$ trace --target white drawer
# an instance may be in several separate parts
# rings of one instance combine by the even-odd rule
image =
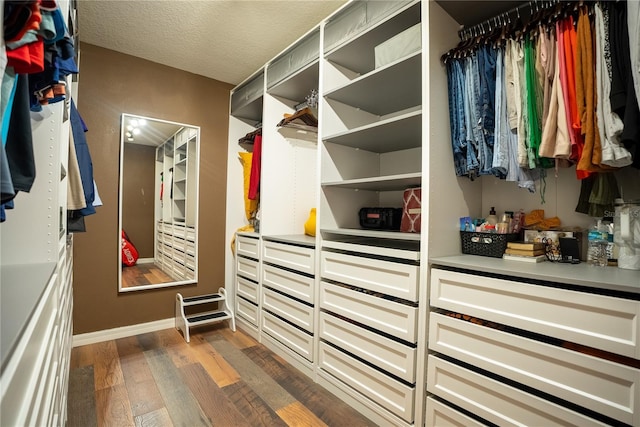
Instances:
[[[602,426],[607,425],[593,419],[523,391],[431,355],[428,359],[427,366],[428,370],[427,379],[428,391],[497,425],[521,425],[544,426],[558,425],[593,426]]]
[[[350,289],[338,286],[325,282],[321,282],[320,295],[320,304],[322,308],[384,332],[412,343],[417,342],[417,308],[383,299]]]
[[[184,239],[186,236],[186,227],[185,227],[181,225],[175,225],[174,223],[173,228],[173,235],[177,237],[182,238]]]
[[[182,252],[185,252],[186,247],[185,240],[177,238],[173,240],[173,245],[174,249],[176,249]]]
[[[195,248],[195,243],[194,243],[187,240],[185,242],[185,252],[186,254],[191,256],[195,256],[196,249]]]
[[[566,340],[638,359],[640,355],[640,301],[636,301],[563,289],[552,288],[512,281],[436,269],[431,269],[431,305],[460,312],[474,316]]]
[[[263,312],[262,319],[262,329],[271,336],[308,360],[313,362],[313,335],[310,335],[290,325],[267,312]]]
[[[252,302],[247,301],[239,297],[235,298],[236,302],[236,315],[240,316],[254,325],[258,326],[258,306],[251,303]]]
[[[588,355],[569,350],[439,314],[431,313],[429,328],[429,348],[465,362],[590,409],[625,423],[636,425],[640,422],[640,402],[637,398],[640,392],[640,370]]]
[[[301,272],[313,275],[315,274],[315,261],[314,257],[315,249],[307,247],[296,246],[272,241],[264,241],[263,246],[263,261]]]
[[[424,422],[426,426],[449,427],[482,427],[486,425],[460,412],[429,396],[427,399],[427,403]]]
[[[260,242],[258,238],[253,238],[245,236],[237,235],[236,240],[236,251],[238,255],[242,255],[248,257],[258,259],[260,251],[259,250],[259,244]]]
[[[360,393],[409,423],[413,422],[414,417],[413,410],[415,389],[396,380],[332,347],[321,341],[319,347],[319,367],[329,373],[356,390]]]
[[[388,372],[411,383],[415,383],[416,349],[405,345],[330,315],[324,312],[320,313],[319,333],[321,338],[328,341],[350,353],[355,355]]]
[[[277,315],[313,334],[314,330],[314,323],[313,308],[267,288],[262,287],[262,306],[263,310],[268,310]]]
[[[188,268],[186,268],[185,271],[184,278],[187,280],[195,280],[195,271]]]
[[[251,281],[240,276],[236,276],[236,294],[242,296],[247,299],[257,304],[258,302],[258,285]]]
[[[194,242],[196,237],[196,232],[194,228],[189,227],[187,228],[186,229],[186,239],[192,242]]]
[[[258,282],[259,280],[258,262],[257,261],[239,256],[236,256],[236,270],[238,274],[255,281]]]
[[[362,257],[340,253],[321,251],[321,277],[332,280],[412,301],[417,301],[419,270],[418,266]]]
[[[286,270],[281,269],[271,265],[263,264],[262,275],[262,282],[264,286],[268,286],[306,302],[314,304],[314,278],[302,275]]]
[[[426,407],[425,426],[451,427],[482,427],[486,425],[436,400],[431,397],[427,397],[426,402]]]
[[[185,265],[190,269],[194,270],[195,268],[195,259],[193,256],[187,255],[185,258]]]

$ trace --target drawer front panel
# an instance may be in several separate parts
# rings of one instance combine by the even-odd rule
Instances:
[[[438,401],[429,396],[426,400],[426,407],[425,426],[451,427],[483,427],[485,425]]]
[[[414,393],[415,389],[407,386],[389,377],[321,341],[319,349],[319,367],[347,384],[365,396],[409,423],[413,422]]]
[[[313,305],[314,301],[314,279],[309,277],[298,274],[269,265],[263,265],[262,281],[263,285],[271,287]]]
[[[236,278],[236,291],[237,295],[240,295],[256,304],[258,303],[258,286],[257,284],[237,275]]]
[[[635,358],[640,358],[640,301],[635,301],[562,289],[551,288],[505,280],[436,269],[431,269],[431,305],[456,311],[505,324]]]
[[[270,241],[265,241],[263,245],[263,261],[301,272],[313,275],[315,274],[315,250],[312,248],[296,246]]]
[[[419,268],[416,266],[338,253],[323,251],[321,255],[321,277],[332,280],[412,301],[417,301]]]
[[[237,254],[252,258],[258,259],[260,251],[259,250],[259,245],[260,241],[256,238],[252,238],[244,236],[236,236],[236,244]]]
[[[262,304],[263,310],[268,310],[277,315],[289,321],[311,333],[314,333],[313,308],[266,288],[262,288]]]
[[[640,422],[640,403],[637,398],[640,392],[640,370],[583,354],[449,317],[434,313],[430,313],[429,348],[489,371],[590,409],[629,424]]]
[[[262,321],[262,327],[264,331],[309,361],[313,361],[313,336],[306,333],[290,325],[267,312],[263,312]]]
[[[259,277],[258,262],[254,260],[238,256],[236,259],[236,270],[238,274],[252,280],[259,282]]]
[[[429,355],[427,379],[428,391],[437,395],[497,425],[530,425],[537,426],[564,425],[589,426],[604,426],[604,424],[578,413],[497,381],[436,357]]]
[[[321,282],[320,297],[320,307],[338,314],[410,342],[415,343],[417,339],[417,308],[379,298],[356,291],[324,282]]]
[[[241,298],[236,298],[236,314],[256,326],[258,325],[258,306],[253,304],[252,303]]]
[[[355,355],[386,371],[411,383],[415,383],[416,349],[387,338],[323,312],[320,315],[319,333],[321,338],[328,341],[350,353]]]
[[[173,235],[180,238],[184,239],[186,236],[186,228],[183,226],[173,224]]]

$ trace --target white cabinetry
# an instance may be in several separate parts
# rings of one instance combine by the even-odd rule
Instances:
[[[163,271],[177,281],[197,281],[196,272],[197,259],[196,250],[197,195],[198,139],[198,128],[186,127],[178,131],[156,149],[156,175],[158,182],[157,188],[162,187],[162,200],[156,205],[155,262]]]
[[[259,337],[258,329],[260,310],[260,252],[261,242],[259,236],[255,233],[238,233],[235,243],[236,253],[234,287],[235,292],[234,301],[234,305],[236,317],[236,321],[240,327],[251,333],[255,338]]]
[[[8,211],[7,220],[1,226],[2,260],[0,286],[1,363],[0,378],[1,401],[0,424],[9,426],[20,425],[57,426],[66,424],[66,404],[72,331],[72,255],[72,238],[67,236],[66,218],[67,164],[69,145],[69,122],[63,119],[65,103],[61,102],[45,107],[51,114],[48,118],[32,122],[34,149],[37,176],[30,193],[19,193],[15,200],[15,209]]]

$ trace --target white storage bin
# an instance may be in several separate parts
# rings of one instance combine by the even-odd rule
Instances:
[[[375,60],[375,69],[391,63],[401,58],[419,51],[421,48],[421,24],[418,23],[377,46],[374,48]]]

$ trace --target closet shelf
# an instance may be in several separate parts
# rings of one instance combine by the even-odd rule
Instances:
[[[317,143],[318,133],[317,127],[315,127],[304,125],[290,124],[278,128],[278,132],[284,137],[288,139],[294,139]]]
[[[422,174],[420,171],[416,173],[411,173],[376,177],[355,179],[322,183],[322,187],[334,187],[355,189],[362,190],[385,191],[400,191],[412,187],[420,186]]]
[[[422,87],[421,80],[421,52],[416,52],[362,76],[344,85],[324,93],[325,97],[369,112],[381,116],[421,105]]]
[[[342,132],[324,137],[325,141],[355,148],[358,148],[378,153],[383,153],[400,150],[421,147],[422,143],[421,134],[422,113],[420,108],[414,111]]]
[[[382,239],[395,240],[418,241],[420,240],[420,233],[406,233],[398,231],[387,231],[371,230],[348,228],[335,228],[333,229],[322,229],[320,230],[323,235],[334,235],[351,236],[375,238]]]
[[[375,26],[326,53],[326,58],[332,62],[356,72],[362,74],[374,69],[375,63],[375,58],[373,53],[376,46],[388,40],[403,30],[408,28],[420,22],[421,20],[420,2],[416,2],[404,11],[399,13],[380,25]]]
[[[295,73],[287,77],[283,80],[275,84],[266,90],[269,95],[277,96],[289,100],[302,100],[309,92],[309,88],[317,88],[319,77],[319,60],[318,58]]]

